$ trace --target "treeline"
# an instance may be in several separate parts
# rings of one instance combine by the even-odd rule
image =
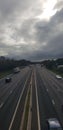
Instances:
[[[46,60],[41,63],[42,64],[46,66],[46,68],[54,70],[58,70],[59,72],[63,73],[63,67],[58,67],[61,65],[63,65],[63,58],[60,58],[58,59]]]
[[[29,65],[31,62],[30,61],[22,60],[16,60],[3,57],[0,57],[0,72],[3,71],[11,70],[12,69],[18,66],[20,67]]]

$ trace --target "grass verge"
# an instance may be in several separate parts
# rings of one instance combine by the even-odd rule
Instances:
[[[7,75],[12,73],[12,70],[7,70],[9,71],[0,72],[0,79],[6,76]]]
[[[48,69],[58,75],[61,75],[63,78],[63,73],[62,73],[55,69]]]

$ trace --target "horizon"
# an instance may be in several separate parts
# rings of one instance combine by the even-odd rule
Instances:
[[[63,57],[63,28],[62,30],[63,22],[63,1],[61,0],[44,0],[34,0],[36,1],[26,0],[20,1],[14,0],[8,1],[10,0],[5,0],[5,2],[0,0],[0,55],[11,58],[19,60],[20,58],[34,61],[53,58]]]
[[[0,56],[0,60],[1,59],[5,58],[5,60],[9,59],[9,60],[22,61],[23,60],[27,62],[27,61],[32,63],[35,62],[41,62],[50,60],[50,61],[54,60],[53,61],[60,59],[63,59],[63,57],[53,58],[43,59],[39,60],[35,60],[23,59],[24,58],[18,59],[13,58],[2,56]]]

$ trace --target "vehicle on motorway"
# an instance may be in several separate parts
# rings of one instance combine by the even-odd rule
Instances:
[[[41,68],[42,67],[45,65],[41,64]]]
[[[14,70],[14,73],[16,73],[20,72],[20,68],[19,67],[15,67],[17,68],[14,68],[13,72]]]
[[[6,84],[7,83],[11,82],[12,78],[10,77],[6,77],[5,80]]]
[[[62,130],[62,128],[59,122],[56,118],[51,118],[47,120],[47,130]]]
[[[60,75],[56,75],[57,80],[58,79],[62,79],[62,77]]]

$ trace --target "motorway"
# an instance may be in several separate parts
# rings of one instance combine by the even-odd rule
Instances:
[[[44,67],[42,67],[39,65],[35,65],[33,66],[24,68],[23,70],[22,68],[20,72],[16,74],[12,74],[11,77],[12,77],[12,81],[9,83],[5,83],[5,78],[1,79],[0,82],[0,130],[21,130],[20,127],[20,122],[21,124],[23,114],[24,106],[27,94],[31,79],[32,79],[32,85],[31,83],[32,91],[32,100],[31,117],[31,130],[47,130],[46,120],[50,118],[57,118],[59,121],[63,129],[63,114],[62,107],[61,107],[63,104],[63,79],[60,80],[56,79],[56,75],[52,72],[48,70]]]
[[[13,115],[16,108],[17,103],[19,99],[21,93],[22,93],[24,85],[27,87],[26,88],[23,94],[25,96],[21,96],[26,98],[26,94],[27,92],[28,86],[30,79],[31,73],[31,69],[27,68],[23,70],[20,71],[22,72],[13,75],[12,78],[12,82],[8,83],[5,83],[5,82],[4,78],[0,86],[0,130],[8,130],[8,129],[10,130],[12,126],[13,127],[16,127],[11,125]],[[26,99],[22,99],[23,104],[22,105],[24,108],[24,100]],[[15,130],[17,129],[15,128],[14,128]],[[23,107],[22,110],[23,112]],[[17,128],[17,123],[16,126]],[[26,85],[25,84],[26,81]],[[21,119],[21,116],[20,117]]]
[[[38,66],[36,69],[37,86],[38,96],[39,103],[40,119],[41,130],[46,130],[47,126],[46,125],[46,120],[50,118],[57,118],[62,126],[63,128],[63,112],[61,107],[63,103],[63,99],[62,101],[63,97],[63,79],[58,81],[58,79],[56,79],[56,75],[45,68],[43,67]]]
[[[37,101],[36,96],[36,90],[35,86],[36,88],[35,83],[35,72],[33,67],[33,69],[32,82],[32,114],[31,118],[32,116],[31,121],[31,130],[36,130],[34,129],[38,130],[38,122],[37,109],[37,104],[36,99]]]

